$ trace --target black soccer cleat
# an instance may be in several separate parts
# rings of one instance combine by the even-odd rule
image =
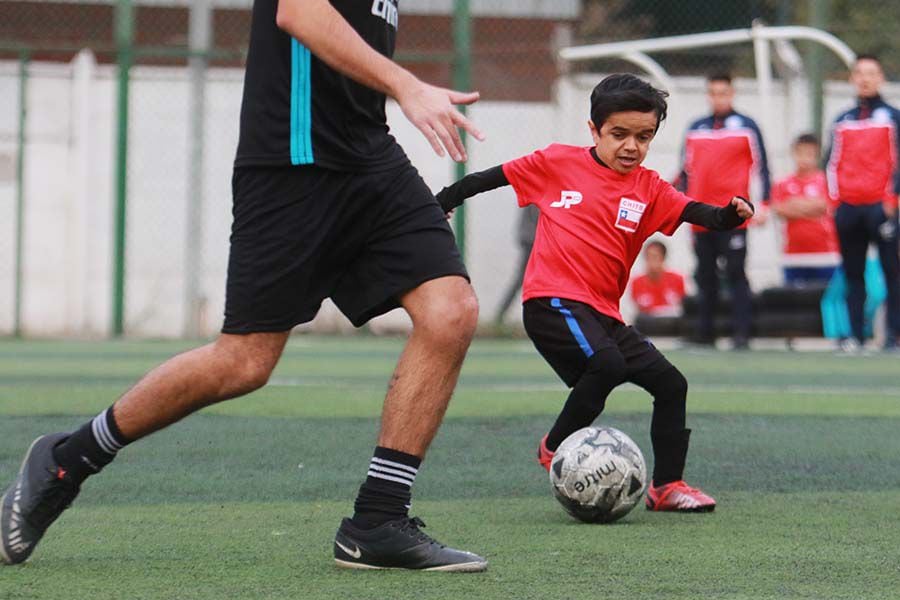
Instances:
[[[419,517],[406,518],[388,522],[369,530],[361,530],[354,526],[350,519],[344,518],[336,534],[334,545],[335,562],[339,567],[359,569],[402,569],[449,572],[479,572],[487,569],[487,560],[470,552],[453,549],[437,542],[420,529],[426,525]]]
[[[24,562],[29,557],[47,529],[72,502],[81,489],[54,460],[52,449],[69,437],[69,433],[56,433],[40,437],[33,442],[24,459],[17,478],[6,491],[0,502],[0,561],[10,565]]]

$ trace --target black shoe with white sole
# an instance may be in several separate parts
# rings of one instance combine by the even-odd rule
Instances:
[[[17,564],[26,561],[47,529],[74,500],[80,488],[56,462],[53,456],[53,448],[70,436],[66,433],[57,433],[40,437],[32,443],[24,459],[17,478],[6,491],[0,502],[0,563]]]
[[[426,525],[417,517],[408,517],[385,523],[372,529],[360,529],[354,526],[350,519],[344,518],[334,540],[334,554],[337,565],[345,568],[368,569],[403,569],[450,572],[479,572],[487,569],[487,560],[470,552],[453,549],[438,542],[420,530]]]

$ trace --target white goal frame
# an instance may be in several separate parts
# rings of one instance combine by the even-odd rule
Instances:
[[[567,63],[603,58],[615,58],[627,61],[639,67],[665,88],[672,95],[677,94],[677,88],[673,79],[659,63],[647,54],[651,52],[661,52],[737,44],[751,42],[753,46],[758,89],[762,104],[760,108],[764,122],[771,122],[773,115],[771,103],[772,85],[772,44],[782,63],[797,76],[805,74],[803,60],[790,43],[798,39],[815,42],[831,50],[849,69],[855,60],[856,54],[846,43],[826,31],[806,26],[767,26],[757,19],[750,28],[636,40],[575,46],[561,49],[558,54],[560,59]]]

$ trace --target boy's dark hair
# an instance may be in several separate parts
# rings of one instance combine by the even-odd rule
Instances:
[[[652,247],[658,247],[664,260],[667,256],[667,249],[666,245],[662,242],[657,240],[652,240],[646,245],[645,252]]]
[[[666,117],[668,92],[657,89],[647,82],[631,74],[615,74],[606,77],[593,89],[590,100],[591,104],[590,115],[595,127],[599,130],[607,118],[613,113],[630,111],[645,112],[655,112],[657,117],[656,131]]]
[[[811,133],[805,133],[796,137],[792,145],[795,146],[803,144],[810,144],[820,146],[820,142],[818,138],[815,134]]]
[[[708,75],[707,79],[707,83],[719,82],[723,82],[732,85],[732,77],[730,73],[724,72],[715,72]]]
[[[861,60],[870,60],[876,62],[883,70],[883,65],[878,55],[871,53],[859,53],[856,57],[854,64],[858,64]]]

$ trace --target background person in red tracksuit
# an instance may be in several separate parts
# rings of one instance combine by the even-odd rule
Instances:
[[[734,91],[730,74],[714,74],[707,79],[707,97],[713,113],[692,123],[686,134],[683,155],[683,169],[675,184],[692,198],[716,206],[726,206],[734,196],[750,197],[751,180],[755,174],[761,179],[763,203],[768,203],[770,184],[769,172],[762,135],[754,120],[733,109]],[[732,298],[732,332],[735,349],[748,348],[752,322],[751,293],[745,270],[747,248],[746,223],[734,231],[713,231],[693,225],[695,251],[697,258],[695,277],[698,288],[699,318],[695,341],[702,344],[713,344],[715,340],[714,321],[719,295],[719,260],[724,259],[724,273]],[[758,211],[757,222],[762,223],[763,211]]]
[[[849,77],[857,92],[857,105],[838,116],[832,128],[829,150],[826,154],[826,171],[830,196],[839,203],[834,217],[841,248],[842,264],[848,283],[847,304],[853,335],[861,345],[865,342],[864,309],[866,294],[864,275],[867,250],[872,242],[877,246],[887,288],[887,334],[885,349],[896,350],[900,331],[900,259],[898,255],[897,195],[900,191],[900,169],[897,162],[900,149],[900,111],[886,103],[879,94],[885,79],[880,60],[873,55],[861,54],[857,58]]]
[[[784,236],[782,261],[785,282],[787,286],[827,285],[840,261],[839,246],[835,229],[832,206],[828,198],[825,174],[820,168],[820,143],[814,134],[804,134],[797,137],[792,146],[792,154],[796,168],[794,173],[773,185],[771,203],[773,212],[784,220]]]
[[[680,273],[666,269],[665,260],[667,253],[667,247],[660,241],[654,240],[647,243],[644,250],[645,273],[633,279],[631,283],[631,295],[640,313],[652,316],[676,316],[681,314],[682,306],[682,301],[685,295],[685,283],[684,278]]]

